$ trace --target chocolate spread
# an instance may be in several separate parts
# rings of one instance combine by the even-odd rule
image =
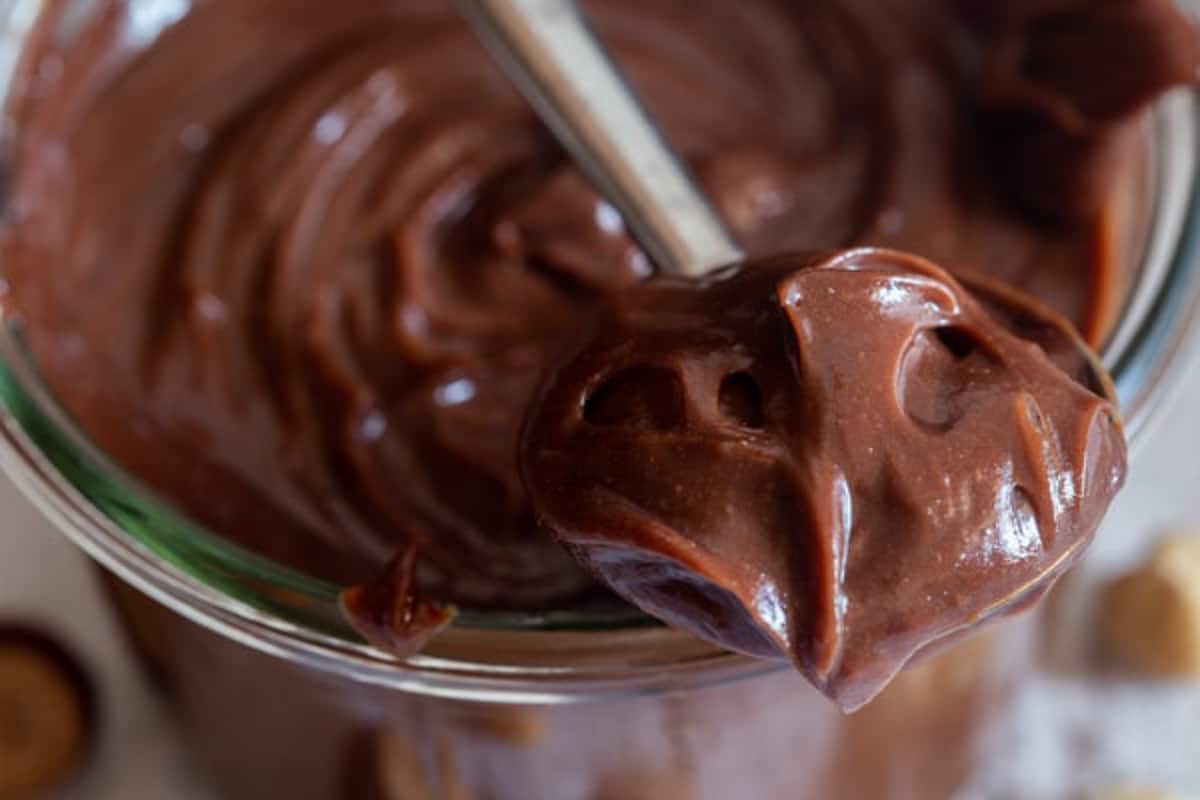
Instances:
[[[1039,345],[1010,333],[946,273],[917,257],[865,248],[826,257],[772,259],[705,283],[657,278],[613,296],[574,356],[554,374],[530,418],[521,457],[526,481],[543,519],[610,587],[659,618],[735,649],[765,657],[785,656],[846,709],[864,704],[918,652],[981,621],[1032,601],[1082,552],[1125,476],[1125,444],[1111,403],[1067,375]]]
[[[399,552],[405,580],[436,601],[488,607],[563,607],[599,591],[595,579],[537,523],[517,470],[517,434],[545,369],[579,328],[655,270],[627,237],[619,215],[590,188],[444,0],[212,0],[208,3],[49,5],[30,46],[10,102],[18,133],[6,164],[11,194],[2,241],[7,298],[46,380],[66,409],[117,462],[199,521],[264,555],[343,584],[362,583]],[[1115,188],[1138,156],[1138,112],[1165,87],[1193,79],[1197,59],[1191,30],[1167,0],[1031,0],[1001,4],[963,0],[755,0],[597,0],[584,4],[596,27],[744,246],[755,257],[868,244],[904,249],[946,265],[968,267],[1036,293],[1096,339],[1113,301]],[[921,436],[974,407],[915,380],[909,388]],[[808,656],[814,674],[837,661],[849,669],[874,620],[860,625],[851,604],[849,639],[829,633]],[[1039,554],[1066,548],[1040,499],[1048,488],[1035,471],[1013,513],[1037,515]],[[911,375],[966,369],[935,340],[922,340]],[[897,471],[873,480],[917,512],[926,477]],[[1065,474],[1081,480],[1077,429],[1060,442]],[[773,421],[750,385],[734,383],[731,402]],[[992,331],[956,290],[924,290],[939,303],[957,302],[980,330]],[[1005,405],[1010,432],[1036,424]],[[672,468],[689,495],[697,482],[679,463]],[[835,279],[822,268],[796,281]],[[817,398],[795,395],[809,416]],[[733,514],[762,511],[739,499]],[[913,587],[933,580],[925,563]],[[782,354],[785,338],[760,355]],[[1043,415],[1059,426],[1053,401]],[[1008,365],[995,380],[1013,383]]]

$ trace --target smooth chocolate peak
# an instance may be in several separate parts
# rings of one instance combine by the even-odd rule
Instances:
[[[661,278],[613,297],[578,351],[558,370],[532,411],[522,442],[522,472],[542,520],[616,592],[662,620],[734,649],[765,657],[787,656],[821,689],[849,710],[866,702],[920,651],[1038,595],[1072,562],[1089,540],[1125,475],[1125,444],[1113,405],[1060,371],[1040,346],[1010,333],[946,272],[919,257],[878,249],[857,249],[826,257],[780,258],[757,263],[705,285]]]

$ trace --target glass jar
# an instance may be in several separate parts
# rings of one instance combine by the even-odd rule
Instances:
[[[876,703],[847,719],[789,670],[716,649],[632,612],[463,613],[452,629],[419,654],[401,660],[363,644],[343,620],[336,603],[339,588],[261,558],[193,524],[113,465],[72,423],[43,386],[22,341],[19,318],[7,314],[0,329],[0,454],[10,475],[75,542],[110,572],[110,593],[136,649],[176,710],[189,741],[222,797],[330,800],[377,798],[612,800],[745,797],[948,798],[970,771],[986,709],[1026,664],[1036,617],[1008,622],[901,676]],[[1160,103],[1146,141],[1144,169],[1122,197],[1136,208],[1119,211],[1149,224],[1127,228],[1117,246],[1133,265],[1114,305],[1116,320],[1102,353],[1114,375],[1135,449],[1195,343],[1194,322],[1200,310],[1200,195],[1197,180],[1198,100],[1180,92]],[[3,80],[8,82],[30,30],[48,0],[1,2]]]

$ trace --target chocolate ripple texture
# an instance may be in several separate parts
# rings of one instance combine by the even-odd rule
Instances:
[[[83,12],[51,3],[26,53],[9,107],[18,131],[7,164],[12,192],[2,239],[7,307],[20,318],[38,365],[62,404],[118,463],[203,523],[263,554],[341,584],[365,581],[398,551],[418,550],[417,581],[430,596],[475,607],[546,608],[604,596],[593,579],[536,522],[515,467],[519,430],[548,360],[603,300],[655,272],[612,208],[595,194],[445,2],[429,0],[179,0],[173,3],[96,2]],[[871,244],[909,250],[951,267],[966,266],[1033,291],[1095,336],[1118,261],[1111,250],[1111,197],[1140,140],[1134,117],[1164,87],[1194,75],[1195,44],[1169,3],[1152,1],[986,3],[963,0],[756,0],[597,0],[584,4],[597,28],[745,247],[753,256]],[[1086,78],[1090,68],[1119,56],[1139,59],[1110,86]]]

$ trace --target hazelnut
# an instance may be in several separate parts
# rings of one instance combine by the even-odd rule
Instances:
[[[1162,540],[1146,562],[1135,571],[1115,581],[1105,590],[1101,604],[1101,633],[1107,650],[1125,666],[1146,674],[1162,677],[1200,676],[1200,535],[1175,535]]]
[[[50,788],[72,776],[81,765],[91,739],[95,721],[93,693],[86,674],[64,648],[43,633],[24,627],[0,625],[0,800],[25,796],[29,793]]]

